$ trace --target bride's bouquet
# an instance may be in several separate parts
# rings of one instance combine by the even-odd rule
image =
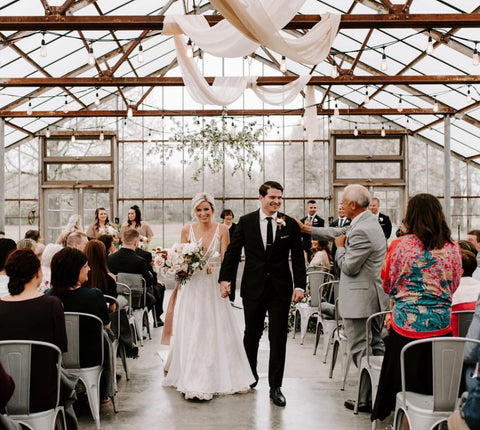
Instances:
[[[203,269],[206,262],[206,259],[203,253],[204,249],[199,242],[188,243],[175,244],[170,248],[166,249],[158,248],[153,249],[155,254],[154,263],[165,276],[174,276],[179,281],[180,285],[184,284],[196,271]]]

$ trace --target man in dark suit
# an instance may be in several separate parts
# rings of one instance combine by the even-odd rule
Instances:
[[[341,202],[338,206],[338,218],[333,221],[330,225],[330,227],[337,227],[339,228],[349,226],[351,222],[350,218],[346,217],[345,210]],[[331,252],[334,263],[334,274],[338,279],[340,275],[340,271],[337,264],[335,260],[335,256],[337,248],[334,241],[332,245],[332,250]]]
[[[307,220],[311,223],[312,226],[317,227],[324,227],[324,221],[321,217],[316,214],[317,210],[317,204],[315,200],[308,200],[306,208],[307,212],[307,216],[301,219],[302,224]],[[304,251],[306,252],[307,256],[307,260],[309,263],[312,257],[311,246],[311,235],[307,233],[301,233],[301,237]]]
[[[120,273],[140,274],[145,279],[147,287],[147,304],[150,308],[156,301],[152,291],[154,281],[149,269],[152,267],[148,265],[147,261],[135,252],[138,247],[139,241],[139,234],[137,230],[133,229],[128,229],[124,234],[123,246],[116,252],[107,256],[108,266],[111,272],[116,275]]]
[[[299,228],[295,220],[278,211],[282,203],[283,187],[277,182],[269,181],[260,186],[259,193],[261,209],[241,217],[231,242],[225,254],[219,277],[222,295],[226,296],[230,291],[230,283],[236,270],[242,248],[245,248],[245,265],[241,285],[241,295],[243,302],[245,322],[244,345],[251,368],[256,381],[252,388],[258,383],[257,360],[259,342],[264,330],[265,315],[268,311],[268,324],[270,347],[269,372],[270,397],[277,406],[285,406],[286,401],[281,391],[285,360],[289,310],[291,301],[297,302],[303,299],[306,282],[305,264]],[[293,277],[289,267],[289,257],[291,253]]]
[[[163,313],[163,303],[165,291],[165,287],[164,284],[158,282],[157,274],[153,268],[152,257],[151,253],[140,248],[135,249],[136,254],[145,259],[147,263],[149,268],[149,272],[152,278],[152,293],[156,300],[154,307],[157,320],[156,322],[158,326],[163,326],[164,322],[161,320],[161,316]]]
[[[374,197],[371,200],[369,207],[370,212],[376,216],[384,233],[386,239],[388,240],[391,235],[392,225],[389,217],[385,214],[379,213],[379,205],[380,203],[378,198]]]

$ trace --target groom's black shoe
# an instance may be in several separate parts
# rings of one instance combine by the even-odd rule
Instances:
[[[255,388],[257,386],[259,378],[257,377],[259,376],[255,376],[255,382],[252,384],[250,386],[251,389]]]
[[[275,405],[279,406],[283,406],[282,407],[286,405],[286,400],[279,387],[275,388],[271,388],[270,391],[270,397]]]

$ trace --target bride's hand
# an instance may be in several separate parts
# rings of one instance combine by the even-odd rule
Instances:
[[[222,298],[226,298],[230,293],[230,282],[226,281],[221,281],[220,284],[220,288],[221,296]]]

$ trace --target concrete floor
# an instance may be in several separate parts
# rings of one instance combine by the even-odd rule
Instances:
[[[141,348],[139,359],[129,361],[130,382],[125,380],[123,369],[117,368],[123,376],[118,385],[119,390],[116,398],[118,413],[114,414],[111,404],[101,405],[101,419],[102,429],[122,430],[133,429],[257,429],[261,430],[274,429],[336,429],[341,430],[370,429],[371,425],[368,414],[355,415],[343,407],[344,400],[355,398],[357,374],[355,370],[351,370],[345,391],[340,391],[340,364],[338,363],[333,379],[328,379],[328,365],[322,363],[321,345],[316,356],[312,354],[314,335],[307,332],[304,345],[300,345],[299,335],[293,340],[290,333],[287,348],[287,360],[283,388],[287,403],[286,408],[279,408],[270,401],[267,376],[268,346],[267,335],[263,336],[259,354],[259,370],[260,380],[256,388],[248,393],[226,396],[219,396],[207,402],[186,401],[179,392],[171,388],[162,387],[163,372],[162,361],[159,355],[164,347],[160,346],[161,328],[152,329],[152,341],[146,341],[145,346]],[[81,430],[96,429],[87,406],[80,404],[76,408]],[[241,326],[243,319],[243,310],[233,309]],[[382,423],[378,428],[386,428],[386,423]]]

